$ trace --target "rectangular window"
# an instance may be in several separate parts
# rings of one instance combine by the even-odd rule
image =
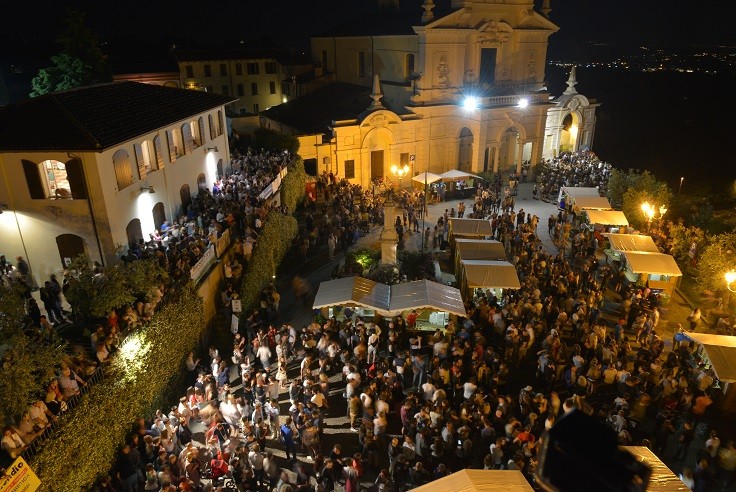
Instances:
[[[228,96],[229,96],[229,86],[227,85],[222,85],[222,94]]]
[[[243,72],[242,63],[236,63],[235,66],[236,75],[243,75]]]
[[[414,60],[414,54],[408,54],[406,55],[405,70],[405,77],[409,77],[413,74],[414,70],[415,61]]]
[[[255,75],[259,74],[259,63],[257,62],[250,62],[252,63],[247,63],[247,71],[248,75]]]
[[[346,179],[354,179],[355,177],[355,163],[353,159],[350,159],[345,161],[345,169],[344,174]]]
[[[207,77],[211,77],[212,75],[211,67],[209,64],[205,64],[207,65],[204,65],[204,76]]]
[[[194,78],[193,66],[189,65],[186,65],[188,66],[185,66],[186,77],[189,78]]]
[[[497,55],[497,48],[481,48],[481,54],[479,80],[480,84],[493,84],[495,81],[496,59]]]
[[[254,95],[258,95],[258,84],[254,82],[255,83],[251,83],[251,94]]]
[[[358,52],[358,76],[361,77],[365,77],[365,69],[366,71],[365,62],[365,52],[360,51],[362,52]]]
[[[239,97],[243,97],[245,94],[244,88],[244,84],[240,83],[238,84],[237,85],[237,94]]]
[[[276,74],[277,72],[277,63],[273,61],[268,61],[270,62],[265,62],[265,73],[268,74]]]
[[[259,105],[257,104],[253,104],[253,113],[255,114],[259,113]]]
[[[276,82],[272,81],[269,83],[270,94],[276,94]]]
[[[220,76],[227,76],[227,67],[225,63],[221,63],[220,66]]]

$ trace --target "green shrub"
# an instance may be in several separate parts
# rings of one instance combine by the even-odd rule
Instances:
[[[307,177],[302,158],[298,156],[290,167],[281,185],[281,201],[282,205],[286,206],[288,211],[292,213],[297,210],[298,206],[306,196],[306,183]]]

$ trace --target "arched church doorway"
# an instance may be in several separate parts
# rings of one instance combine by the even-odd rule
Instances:
[[[165,208],[163,202],[159,202],[154,205],[152,210],[152,214],[154,222],[155,229],[160,231],[162,224],[166,221],[165,214]]]
[[[516,171],[517,164],[519,145],[518,146],[520,136],[519,132],[516,128],[512,127],[505,131],[502,137],[499,158],[499,166],[498,171],[503,174],[510,173]]]
[[[472,172],[472,165],[473,133],[469,128],[465,127],[460,131],[459,138],[459,162],[458,169],[462,171]]]
[[[577,150],[577,143],[579,128],[579,116],[574,112],[567,115],[563,120],[562,129],[560,135],[560,153]]]

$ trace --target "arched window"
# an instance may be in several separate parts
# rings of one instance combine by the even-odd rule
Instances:
[[[153,140],[154,149],[155,153],[155,160],[157,169],[164,169],[163,148],[162,143],[160,135],[156,135]]]
[[[218,118],[217,135],[218,137],[223,135],[225,123],[224,125],[224,116],[222,111],[217,111]]]
[[[39,171],[39,167],[35,162],[24,160],[22,162],[27,185],[31,199],[45,199],[46,197],[45,187],[42,183],[41,177]]]
[[[159,202],[154,205],[152,210],[152,214],[154,222],[155,229],[160,231],[162,224],[166,221],[165,212],[165,208],[163,202]]]
[[[410,77],[414,72],[415,68],[415,61],[414,54],[407,54],[405,60],[405,75],[406,77]]]
[[[113,162],[117,185],[118,190],[122,190],[131,185],[134,181],[133,173],[131,168],[130,155],[125,149],[120,149],[113,154]]]
[[[207,189],[207,186],[206,177],[204,173],[200,173],[197,179],[197,182],[198,192],[201,192]]]
[[[176,161],[176,159],[185,155],[185,150],[181,132],[179,129],[166,130],[169,149],[169,156],[172,163]]]
[[[186,214],[188,208],[191,203],[191,199],[190,188],[188,184],[184,184],[180,189],[180,195],[183,213]]]
[[[210,134],[210,139],[213,140],[217,137],[217,134],[214,120],[213,116],[210,114],[208,115],[208,119]]]
[[[87,199],[86,184],[81,160],[75,158],[66,163],[53,160],[46,160],[39,165],[32,161],[22,160],[27,185],[31,199]]]
[[[60,234],[56,239],[57,246],[63,268],[67,268],[73,259],[79,255],[85,253],[84,241],[82,237],[72,234]]]
[[[195,143],[199,146],[205,145],[206,141],[204,134],[204,117],[199,117],[194,127],[194,133]]]
[[[182,136],[184,143],[185,153],[189,154],[193,152],[195,145],[191,126],[193,122],[182,124],[181,129]]]

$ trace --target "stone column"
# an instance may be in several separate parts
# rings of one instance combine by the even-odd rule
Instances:
[[[519,139],[518,146],[517,158],[516,167],[516,171],[517,173],[521,173],[522,164],[523,160],[523,154],[524,142]]]
[[[499,160],[500,158],[500,143],[499,145],[495,145],[493,148],[493,173],[498,172],[500,164]]]
[[[389,198],[384,204],[384,225],[383,230],[380,236],[381,250],[380,266],[391,265],[396,265],[397,261],[397,255],[398,235],[395,229],[394,222],[397,213],[395,203]]]

